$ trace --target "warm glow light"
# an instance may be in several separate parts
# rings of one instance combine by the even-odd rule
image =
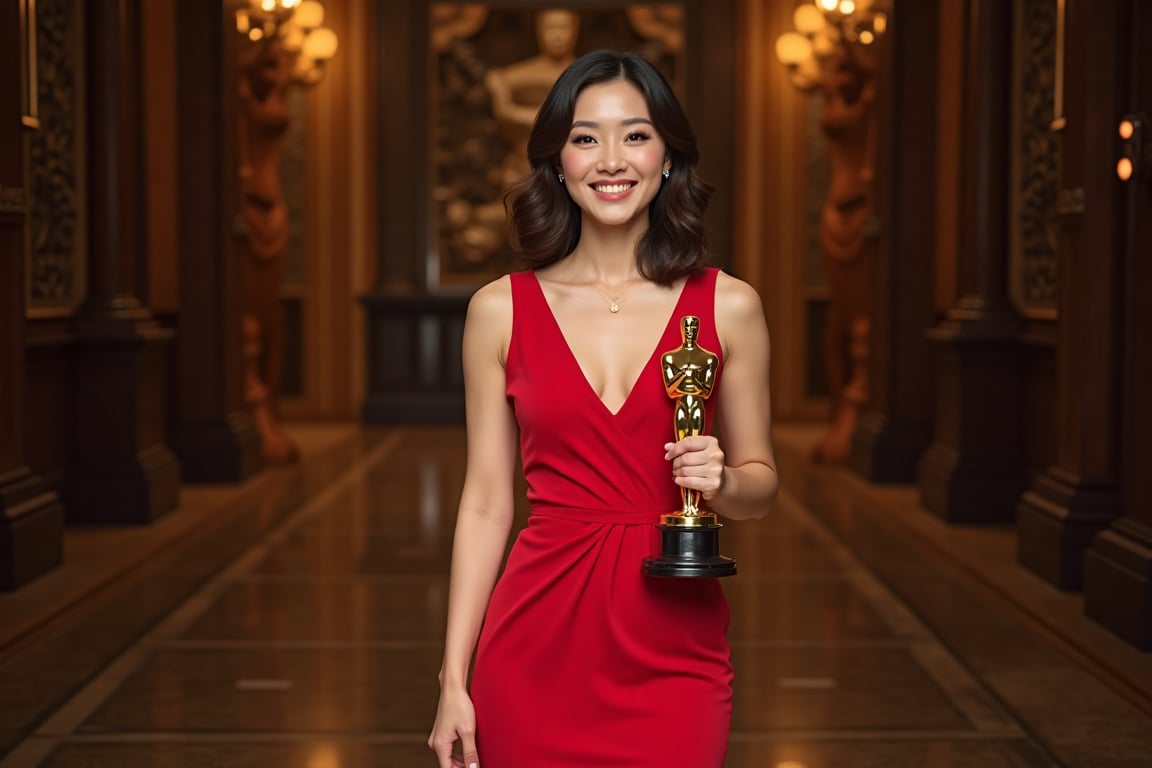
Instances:
[[[812,37],[812,47],[816,56],[821,57],[829,56],[835,50],[835,43],[826,29]]]
[[[806,37],[796,32],[789,32],[779,36],[775,47],[778,60],[787,66],[795,66],[811,56],[812,50],[811,41]]]
[[[1134,134],[1135,125],[1131,120],[1125,119],[1119,125],[1119,134],[1122,139],[1127,140],[1131,139]]]
[[[1131,179],[1134,169],[1132,160],[1129,158],[1122,158],[1117,164],[1117,175],[1121,181],[1127,181]]]
[[[855,12],[856,8],[856,3],[852,0],[842,0],[839,5],[839,11],[842,15],[849,16]]]
[[[881,35],[885,32],[887,19],[885,14],[881,13],[876,13],[872,20],[872,28],[877,35]]]
[[[228,0],[244,7],[236,11],[237,31],[254,42],[275,38],[282,45],[282,49],[289,57],[295,82],[308,85],[314,84],[323,79],[325,62],[335,56],[338,48],[338,39],[334,31],[321,25],[326,14],[321,0]]]
[[[286,28],[282,35],[282,45],[284,50],[290,53],[296,53],[302,50],[306,35],[305,31],[296,25],[291,25]]]
[[[309,32],[303,43],[303,53],[306,57],[322,62],[332,58],[336,53],[338,46],[338,41],[336,33],[326,27],[320,27]]]
[[[865,45],[869,45],[874,42],[875,38],[874,34],[868,30],[864,30],[859,33],[859,42]]]
[[[836,9],[839,0],[815,0],[816,4],[821,8],[826,11],[832,11]]]
[[[314,747],[313,751],[308,760],[308,764],[307,768],[341,768],[340,754],[337,748],[332,745],[326,744],[321,744]]]
[[[306,0],[300,2],[293,16],[293,22],[307,30],[314,29],[321,26],[324,20],[325,11],[323,5],[316,0]]]
[[[788,760],[777,763],[775,768],[807,768],[805,764],[801,762],[791,760]]]
[[[823,29],[825,21],[823,15],[818,8],[812,5],[801,5],[796,8],[793,18],[793,22],[796,29],[800,34],[811,35]]]

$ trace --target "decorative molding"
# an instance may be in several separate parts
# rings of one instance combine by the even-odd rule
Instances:
[[[37,0],[20,0],[20,42],[23,70],[22,74],[21,93],[22,109],[21,122],[27,128],[35,130],[41,127],[38,105],[37,15]]]
[[[78,66],[84,51],[76,43],[81,37],[82,22],[73,0],[38,0],[37,48],[38,60],[38,97],[41,128],[29,136],[29,223],[31,243],[28,270],[28,315],[33,316],[69,314],[83,301],[85,290],[83,207],[81,157],[82,138],[81,105],[81,82],[78,78]]]
[[[9,213],[22,214],[26,212],[26,196],[24,188],[14,187],[6,187],[0,184],[0,213]]]
[[[1080,217],[1084,214],[1085,197],[1084,188],[1063,189],[1059,193],[1056,210],[1059,217],[1064,218]]]
[[[1051,319],[1056,317],[1059,285],[1058,252],[1059,233],[1058,208],[1060,153],[1060,133],[1053,129],[1053,112],[1057,96],[1058,0],[1017,0],[1016,9],[1017,18],[1014,153],[1014,213],[1012,225],[1011,266],[1012,297],[1018,311],[1028,317]]]

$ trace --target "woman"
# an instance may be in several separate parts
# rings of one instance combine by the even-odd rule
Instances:
[[[641,562],[656,551],[658,515],[680,509],[680,488],[697,490],[710,510],[733,519],[760,517],[773,507],[777,486],[769,423],[768,336],[759,297],[747,284],[707,267],[702,217],[711,190],[695,175],[696,139],[666,80],[639,55],[597,51],[579,58],[560,76],[540,110],[527,148],[532,171],[508,196],[518,247],[534,268],[490,282],[476,293],[469,306],[464,338],[468,440],[468,464],[455,535],[440,703],[429,743],[442,767],[541,768],[680,765],[719,768],[724,762],[731,708],[727,605],[717,579],[662,579],[641,575]],[[680,317],[700,317],[699,344],[721,358],[714,396],[705,401],[708,425],[715,410],[724,439],[696,434],[671,443],[673,405],[665,390],[658,358],[681,343]],[[513,485],[518,443],[532,512],[493,591],[513,517]],[[477,650],[470,697],[467,682],[473,648]],[[451,754],[459,739],[463,758]]]

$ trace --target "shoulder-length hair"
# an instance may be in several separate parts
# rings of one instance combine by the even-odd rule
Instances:
[[[577,97],[589,85],[622,80],[632,83],[643,93],[655,130],[665,143],[670,161],[670,173],[649,206],[649,227],[637,246],[638,270],[647,278],[665,286],[701,270],[709,261],[703,216],[713,188],[699,177],[695,169],[699,154],[695,135],[669,83],[655,67],[636,53],[596,50],[577,59],[559,76],[538,112],[526,148],[532,171],[510,189],[505,200],[512,226],[514,248],[533,267],[542,267],[564,258],[576,248],[581,234],[581,211],[558,178],[560,154],[570,135]]]

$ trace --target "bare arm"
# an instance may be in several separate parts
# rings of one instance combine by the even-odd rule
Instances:
[[[688,437],[669,447],[667,455],[672,462],[676,482],[679,486],[698,490],[713,511],[731,519],[761,518],[774,507],[779,485],[771,436],[769,377],[770,342],[761,302],[755,291],[745,283],[721,273],[718,277],[716,308],[717,329],[725,351],[721,400],[718,412],[724,445],[722,451],[716,436]]]
[[[440,673],[441,701],[429,743],[445,767],[455,739],[462,739],[466,753],[474,750],[474,715],[466,691],[469,665],[504,552],[514,517],[513,479],[516,463],[517,427],[505,394],[504,356],[511,333],[512,308],[509,279],[504,278],[479,290],[470,302],[464,333],[464,365],[467,421],[467,469],[457,517],[452,556],[445,651]]]

